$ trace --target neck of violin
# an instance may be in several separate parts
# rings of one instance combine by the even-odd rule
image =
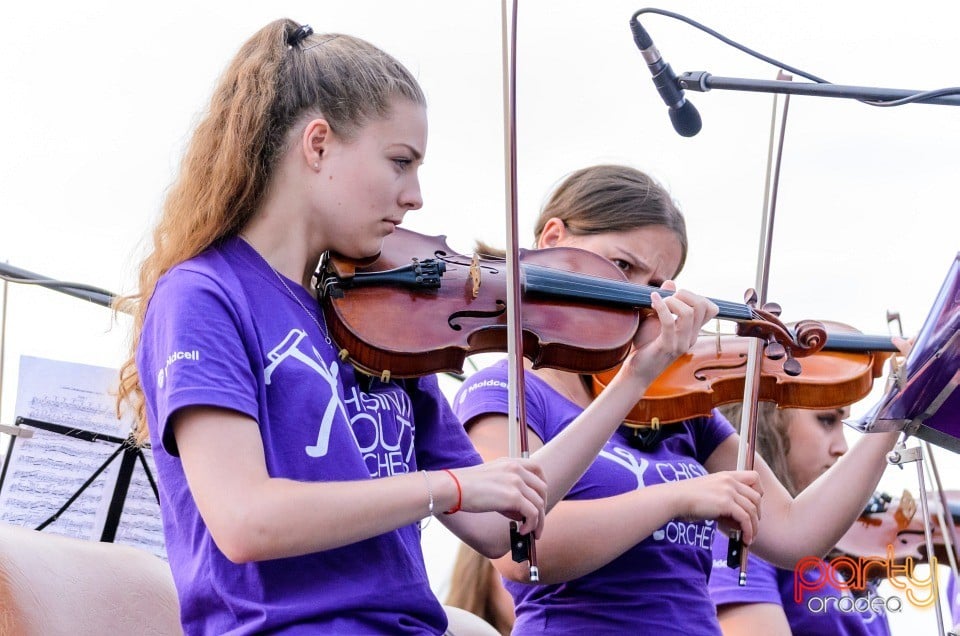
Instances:
[[[524,278],[523,285],[523,293],[555,299],[577,302],[591,301],[601,305],[623,308],[648,309],[652,307],[651,293],[656,292],[663,297],[672,296],[672,292],[655,287],[596,277],[526,263],[523,267]],[[747,321],[755,319],[753,311],[748,305],[710,298],[719,308],[718,318],[736,321]]]
[[[897,352],[898,348],[893,343],[889,336],[878,336],[844,332],[828,332],[823,349],[829,351],[842,351],[855,353],[876,351]]]
[[[578,302],[591,301],[599,304],[621,308],[648,309],[652,307],[651,293],[656,292],[666,298],[674,293],[656,287],[635,284],[624,281],[602,278],[531,264],[523,264],[523,293],[559,300]],[[829,332],[823,349],[829,351],[862,352],[881,351],[898,352],[889,336],[877,336],[848,332]],[[755,320],[757,316],[749,305],[710,298],[719,308],[718,318],[739,322]]]

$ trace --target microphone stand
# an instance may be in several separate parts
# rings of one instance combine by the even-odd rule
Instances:
[[[714,89],[794,95],[807,95],[823,97],[855,99],[889,106],[916,102],[939,105],[960,106],[960,93],[960,88],[947,88],[930,91],[922,91],[842,85],[827,83],[808,83],[779,80],[762,80],[714,76],[704,71],[682,73],[678,80],[681,89],[699,92],[706,92]],[[910,433],[906,430],[894,451],[889,454],[888,461],[901,467],[904,462],[916,461],[924,519],[929,520],[923,472],[920,465],[923,455],[921,446],[906,449],[905,442]],[[938,587],[934,585],[937,624],[940,635],[944,634]],[[929,523],[925,523],[925,534],[928,552],[933,555]],[[741,579],[743,579],[743,569],[741,564]]]
[[[948,91],[960,93],[960,88],[952,88],[933,91],[916,91],[903,89],[881,88],[832,84],[828,83],[797,82],[778,80],[764,80],[716,76],[704,71],[684,72],[678,79],[681,89],[705,93],[713,89],[785,94],[854,99],[870,101],[884,102],[919,97],[902,103],[919,103],[943,105],[960,106],[960,94],[950,95],[940,94]]]

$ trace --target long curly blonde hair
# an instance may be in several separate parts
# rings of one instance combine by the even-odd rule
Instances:
[[[369,121],[388,116],[392,100],[398,96],[425,106],[424,94],[414,77],[399,61],[366,41],[343,34],[312,34],[303,39],[291,38],[302,26],[290,19],[280,19],[265,26],[244,43],[220,79],[187,148],[177,176],[163,204],[162,215],[152,234],[152,250],[140,266],[137,292],[117,299],[115,308],[135,316],[130,355],[121,368],[117,407],[118,417],[128,403],[136,410],[136,440],[142,444],[148,437],[144,397],[135,360],[147,308],[159,279],[170,269],[240,231],[258,209],[276,163],[286,147],[290,130],[304,116],[322,116],[343,139],[349,140]]]

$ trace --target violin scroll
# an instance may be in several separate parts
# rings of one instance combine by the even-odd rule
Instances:
[[[796,359],[812,355],[821,350],[826,342],[827,335],[825,326],[820,321],[806,320],[798,322],[792,331],[778,318],[782,310],[780,304],[769,302],[764,304],[762,308],[756,308],[757,297],[756,290],[748,289],[744,295],[745,304],[751,308],[757,319],[738,322],[737,335],[758,338],[766,341],[764,352],[766,357],[772,360],[777,360],[786,357],[783,366],[783,372],[792,377],[799,376],[803,368]]]

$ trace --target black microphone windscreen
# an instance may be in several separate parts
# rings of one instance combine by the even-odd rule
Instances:
[[[679,108],[675,109],[669,109],[669,116],[675,130],[680,135],[686,137],[691,137],[697,134],[702,128],[702,121],[699,113],[690,101],[684,101],[683,105]]]

